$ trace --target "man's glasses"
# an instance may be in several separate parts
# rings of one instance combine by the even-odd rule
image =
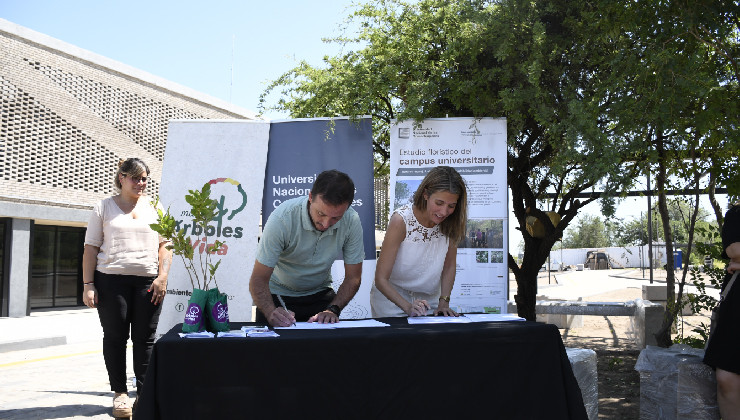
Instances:
[[[125,175],[127,176],[136,184],[138,184],[140,182],[147,183],[147,182],[149,179],[149,177],[143,176],[135,176]]]

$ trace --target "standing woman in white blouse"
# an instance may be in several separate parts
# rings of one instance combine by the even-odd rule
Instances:
[[[133,348],[134,370],[138,394],[141,390],[153,345],[162,302],[166,293],[167,277],[171,261],[171,252],[166,248],[167,242],[148,226],[157,220],[157,211],[151,199],[144,194],[150,174],[148,166],[139,159],[131,158],[119,163],[119,167],[114,179],[114,184],[119,194],[102,200],[95,205],[87,227],[83,257],[83,303],[89,307],[97,308],[103,332],[103,354],[111,388],[114,393],[113,417],[128,417],[132,415],[132,406],[129,401],[126,377],[126,346],[130,331]]]
[[[429,172],[414,193],[413,202],[396,209],[391,216],[376,266],[375,279],[370,296],[372,317],[425,316],[430,311],[434,314],[449,316],[459,316],[449,306],[451,291],[455,282],[457,246],[465,237],[467,218],[467,192],[464,180],[454,168],[440,165]]]

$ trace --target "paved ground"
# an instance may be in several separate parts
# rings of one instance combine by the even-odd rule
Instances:
[[[31,316],[22,318],[0,318],[0,419],[68,419],[79,418],[110,419],[112,397],[102,357],[102,332],[95,309],[77,309],[34,311]],[[639,270],[606,270],[541,274],[539,294],[550,299],[612,301],[622,301],[640,298],[642,285],[650,282]],[[584,317],[584,326],[561,331],[566,346],[593,348],[627,348],[634,345],[629,335],[629,317]],[[510,288],[512,298],[517,288],[513,281]],[[128,367],[132,366],[130,346]],[[134,377],[129,367],[128,378]]]
[[[31,317],[17,318],[0,318],[0,330],[2,334],[0,347],[0,419],[67,419],[78,418],[111,419],[112,397],[102,355],[102,331],[95,310],[86,308],[32,312]],[[62,345],[45,346],[56,342],[61,336],[67,343]],[[128,366],[132,364],[130,346]],[[128,377],[133,377],[133,371],[129,368]],[[12,350],[24,346],[33,348]]]

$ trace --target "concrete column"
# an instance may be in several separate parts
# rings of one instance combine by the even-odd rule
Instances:
[[[655,285],[642,285],[642,299],[656,303],[659,303],[665,307],[667,300],[667,288],[666,284],[657,284]]]
[[[574,374],[581,390],[584,403],[589,420],[598,420],[598,389],[597,360],[595,351],[589,349],[571,348],[566,348],[566,352]]]
[[[23,317],[29,314],[30,309],[28,305],[30,270],[31,219],[19,219],[13,218],[10,224],[11,245],[9,250],[10,254],[8,305],[9,303],[8,314],[11,317]]]
[[[663,317],[664,319],[665,308],[660,304],[640,299],[635,300],[637,308],[633,320],[637,347],[643,349],[648,345],[657,346],[657,341],[655,335],[662,325]]]

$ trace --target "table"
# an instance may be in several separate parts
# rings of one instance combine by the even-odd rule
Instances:
[[[533,322],[504,322],[457,324],[409,325],[405,318],[380,318],[390,327],[374,328],[348,328],[332,330],[278,330],[279,338],[229,338],[193,339],[179,338],[180,324],[156,341],[135,415],[135,419],[257,418],[309,419],[451,418],[550,419],[588,419],[582,398],[557,326]],[[231,328],[236,329],[252,323],[231,323]]]

